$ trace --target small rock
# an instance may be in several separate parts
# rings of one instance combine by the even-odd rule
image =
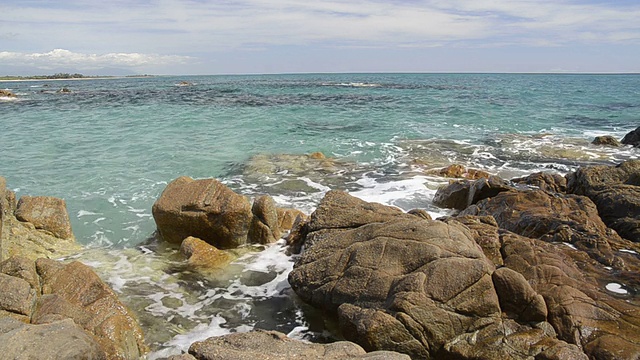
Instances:
[[[202,240],[195,237],[187,237],[182,243],[180,249],[181,253],[187,258],[189,265],[199,268],[213,270],[218,269],[222,269],[232,261],[233,257],[226,252],[218,249]]]
[[[599,136],[595,137],[591,144],[596,145],[603,145],[617,147],[621,146],[621,144],[616,138],[606,135],[608,136]]]
[[[635,147],[640,147],[640,127],[639,127],[625,135],[621,142],[623,144],[627,145],[631,145]]]

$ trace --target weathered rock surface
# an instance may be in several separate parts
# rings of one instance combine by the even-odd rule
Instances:
[[[463,180],[453,182],[447,186],[439,188],[434,196],[433,203],[438,206],[462,210],[479,201],[486,198],[496,196],[498,193],[512,189],[506,181],[496,176],[490,176],[487,178],[481,178],[475,181]]]
[[[615,138],[611,136],[606,135],[604,136],[596,136],[592,142],[591,143],[591,144],[596,145],[603,145],[617,147],[621,146],[621,143]]]
[[[188,177],[180,177],[170,183],[165,189],[160,197],[153,205],[152,211],[159,232],[163,239],[169,242],[178,243],[190,236],[197,237],[221,249],[234,248],[245,244],[250,223],[252,219],[251,205],[246,197],[237,194],[216,179],[208,179],[194,180]]]
[[[639,127],[625,135],[621,142],[623,144],[627,145],[631,145],[635,147],[640,147],[640,127]]]
[[[278,214],[275,202],[269,195],[264,195],[258,197],[255,199],[251,209],[253,215],[248,232],[248,240],[252,243],[267,244],[272,243],[280,239],[281,234],[278,222]]]
[[[26,324],[4,316],[0,321],[0,356],[4,359],[30,359],[53,360],[63,359],[76,360],[106,360],[107,356],[97,342],[78,325],[70,319],[61,320],[46,324],[38,325]]]
[[[504,218],[494,220],[490,211],[483,218],[469,215],[437,221],[406,217],[387,216],[394,211],[377,204],[361,204],[346,211],[342,205],[348,200],[336,201],[335,197],[345,197],[344,193],[335,192],[322,202],[299,234],[306,246],[289,276],[290,285],[303,300],[338,317],[343,335],[369,351],[382,349],[402,352],[416,359],[569,359],[615,358],[616,347],[625,358],[634,359],[640,354],[640,310],[631,303],[613,297],[589,275],[635,286],[633,274],[623,271],[611,272],[582,252],[563,245],[528,238],[500,228],[507,223],[534,237],[575,235],[584,242],[585,251],[594,250],[586,245],[590,239],[603,257],[616,258],[608,246],[606,228],[598,218],[592,203],[586,214],[572,203],[590,202],[587,198],[572,196],[555,197],[542,190],[504,192],[478,203],[477,209],[485,208],[483,203],[503,204],[531,222],[527,227],[506,212],[496,212]],[[630,255],[619,267],[637,268],[638,259]],[[553,209],[541,217],[536,217],[536,207]],[[584,220],[583,224],[575,230],[563,225]],[[368,223],[343,218],[347,212],[350,219],[371,219]],[[601,245],[598,236],[605,236]]]
[[[378,351],[367,353],[359,346],[353,343],[344,341],[327,344],[313,344],[288,338],[285,334],[274,331],[259,330],[246,333],[236,333],[212,338],[192,344],[188,353],[194,357],[183,357],[184,359],[213,360],[257,360],[290,359],[327,360],[336,359],[401,360],[409,360],[408,355],[387,351]]]
[[[278,225],[281,233],[288,231],[292,229],[295,222],[298,217],[304,219],[308,216],[299,210],[290,208],[277,208],[278,221]]]
[[[32,318],[32,323],[47,323],[59,316],[66,318],[71,318],[93,335],[108,355],[108,359],[131,359],[138,358],[147,351],[142,331],[133,315],[118,299],[115,293],[87,266],[79,262],[74,262],[64,265],[48,259],[40,259],[35,263],[42,280],[42,297],[38,303],[38,307]]]
[[[574,173],[567,175],[567,192],[589,197],[596,205],[601,218],[609,227],[617,231],[620,236],[635,242],[640,242],[640,160],[630,160],[616,166],[593,166],[580,168]]]
[[[512,179],[511,182],[516,184],[533,186],[545,191],[561,193],[566,192],[566,178],[558,174],[546,172],[538,172],[525,177],[517,178]]]
[[[45,231],[58,238],[65,239],[73,239],[73,233],[71,227],[70,220],[66,208],[66,204],[64,200],[59,198],[43,196],[22,196],[18,202],[15,214],[16,218],[21,221],[30,223],[34,225],[36,229]]]
[[[232,261],[234,257],[228,253],[222,250],[220,250],[200,239],[193,237],[188,237],[181,243],[180,251],[187,259],[189,265],[194,267],[198,270],[212,271],[222,269]]]
[[[567,242],[588,253],[603,264],[621,266],[610,246],[610,241],[615,242],[621,241],[618,235],[606,227],[600,218],[593,202],[586,197],[573,195],[551,194],[541,190],[503,192],[492,198],[483,200],[461,212],[460,215],[494,216],[499,227],[527,237],[539,239],[550,242]]]
[[[63,200],[54,198],[28,197],[23,197],[20,211],[18,211],[14,193],[6,188],[4,178],[0,177],[0,259],[6,259],[16,255],[27,257],[33,260],[40,257],[61,257],[78,251],[80,247],[75,241],[69,222],[69,217]],[[16,219],[16,212],[21,217],[22,221]],[[28,220],[34,221],[36,223],[24,222]]]
[[[143,334],[133,315],[117,298],[115,294],[88,266],[75,262],[65,265],[55,261],[43,258],[35,262],[25,258],[13,257],[0,263],[0,321],[8,317],[31,324],[19,331],[21,344],[32,342],[36,345],[47,338],[40,339],[39,334],[48,334],[53,339],[59,339],[60,343],[68,342],[72,348],[84,348],[88,354],[96,353],[91,348],[95,342],[100,350],[101,357],[88,357],[86,358],[127,359],[138,359],[148,350],[143,342]],[[58,329],[62,331],[68,327],[69,333],[58,334],[48,333]],[[81,338],[76,335],[76,327],[85,332]],[[70,324],[74,326],[64,325],[47,327],[42,324]],[[89,346],[83,338],[91,338]]]

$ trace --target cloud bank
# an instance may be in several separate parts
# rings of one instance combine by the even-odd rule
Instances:
[[[11,66],[32,66],[41,69],[51,69],[63,67],[72,67],[80,70],[91,69],[96,69],[104,67],[115,67],[138,68],[152,65],[157,66],[185,64],[193,60],[191,57],[185,56],[130,53],[85,54],[72,52],[64,49],[55,49],[45,53],[30,53],[10,52],[4,51],[0,52],[0,63]]]

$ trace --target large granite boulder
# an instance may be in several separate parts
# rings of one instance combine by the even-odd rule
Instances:
[[[65,359],[72,360],[104,360],[108,359],[104,351],[91,335],[87,334],[84,330],[71,319],[60,320],[48,324],[34,325],[24,323],[8,317],[0,317],[0,356],[4,359],[28,359],[51,360]]]
[[[74,238],[64,200],[50,197],[37,197],[23,196],[19,202],[20,206],[16,204],[15,192],[6,189],[4,178],[0,178],[0,259],[5,259],[15,256],[23,256],[34,260],[40,257],[63,257],[77,252],[80,248]]]
[[[342,334],[368,351],[381,349],[402,352],[416,359],[558,359],[615,358],[616,346],[624,358],[635,359],[640,353],[640,313],[634,304],[614,297],[598,279],[620,282],[633,288],[637,282],[632,271],[613,271],[592,259],[583,252],[561,243],[551,243],[522,236],[498,227],[501,222],[490,215],[451,217],[439,221],[410,217],[387,217],[393,210],[378,204],[359,204],[360,211],[352,207],[348,210],[339,204],[349,202],[343,193],[335,192],[317,208],[301,233],[305,247],[288,278],[292,288],[305,301],[337,317]],[[539,194],[551,196],[542,190],[522,191],[529,197],[545,199],[549,208],[572,209],[569,203],[581,200],[570,196],[567,202],[556,203]],[[533,226],[523,228],[531,234],[553,227],[551,219],[542,218],[540,229]],[[506,192],[482,201],[478,205],[505,196],[505,206],[518,205],[508,199],[519,192]],[[551,214],[561,223],[572,219],[572,211]],[[623,259],[629,268],[637,269],[639,260],[631,254]],[[598,225],[583,224],[577,233],[603,229],[601,221]],[[343,219],[346,212],[353,219],[371,219],[367,222]],[[516,208],[522,217],[529,217],[521,208]]]
[[[189,349],[189,354],[195,357],[182,357],[187,359],[212,360],[261,360],[282,359],[337,360],[345,359],[380,360],[409,360],[409,356],[389,351],[376,351],[368,353],[361,347],[351,342],[343,341],[327,344],[314,344],[289,338],[284,334],[274,331],[259,330],[246,333],[236,333],[212,338],[192,344]]]
[[[49,259],[39,259],[35,264],[42,280],[42,296],[39,300],[37,308],[32,317],[32,323],[39,324],[58,320],[62,318],[70,318],[90,332],[108,355],[108,359],[132,359],[141,357],[148,349],[144,343],[144,335],[132,312],[118,300],[117,295],[95,273],[91,268],[79,262],[74,262],[64,265]]]
[[[216,179],[207,179],[195,180],[183,176],[171,182],[165,189],[158,200],[153,205],[152,212],[159,232],[163,239],[169,242],[180,243],[187,237],[192,236],[199,238],[221,249],[226,249],[238,247],[247,243],[247,235],[252,218],[251,205],[247,198],[237,194]]]
[[[621,142],[623,144],[627,145],[631,145],[635,147],[640,147],[640,127],[639,127],[625,135]]]
[[[540,190],[503,192],[492,198],[483,200],[461,212],[460,215],[492,216],[496,221],[499,227],[527,237],[539,239],[550,242],[564,242],[569,243],[586,252],[605,265],[621,266],[610,246],[610,242],[617,242],[621,241],[618,235],[606,227],[599,216],[596,207],[590,199],[584,196],[553,194]]]
[[[42,258],[35,262],[26,258],[13,257],[0,263],[0,320],[9,317],[31,325],[20,330],[20,336],[35,334],[31,340],[20,337],[21,344],[31,341],[36,345],[45,339],[39,339],[40,333],[48,333],[54,329],[65,330],[57,326],[48,327],[44,324],[74,324],[66,327],[71,331],[67,334],[50,334],[52,339],[59,339],[61,343],[68,342],[74,347],[77,339],[80,345],[85,346],[84,337],[89,337],[92,344],[96,343],[103,357],[88,357],[86,358],[127,359],[138,359],[148,350],[143,341],[143,333],[133,315],[117,298],[116,294],[87,266],[76,261],[65,265],[56,261]],[[75,326],[84,331],[83,338],[75,335]]]
[[[596,205],[601,218],[609,227],[617,231],[620,236],[635,242],[640,242],[640,160],[630,160],[615,166],[593,166],[580,168],[574,173],[567,175],[567,192],[579,195],[584,195],[590,198]]]
[[[45,231],[58,238],[65,239],[73,239],[73,234],[68,213],[66,209],[66,204],[64,200],[59,198],[44,196],[22,196],[18,202],[15,215],[18,220],[31,223],[39,230]]]

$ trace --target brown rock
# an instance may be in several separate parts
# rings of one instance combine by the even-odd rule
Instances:
[[[2,273],[25,280],[30,284],[31,288],[35,290],[39,293],[40,291],[40,284],[39,277],[37,273],[35,263],[31,260],[24,257],[14,256],[0,263],[0,273]]]
[[[236,333],[212,338],[192,344],[188,353],[200,360],[264,360],[281,359],[336,360],[340,359],[399,360],[409,360],[408,356],[387,351],[367,353],[358,345],[344,341],[328,344],[314,344],[289,338],[284,334],[274,331],[257,330],[246,333]]]
[[[182,243],[180,249],[181,253],[188,259],[188,264],[200,269],[217,270],[222,269],[232,261],[233,257],[226,252],[218,249],[200,239],[193,237],[187,237]]]
[[[278,225],[281,232],[285,232],[291,230],[294,224],[298,217],[304,218],[308,217],[301,211],[296,209],[288,208],[277,208],[278,221]]]
[[[36,297],[36,293],[34,289],[32,289],[28,282],[19,278],[0,273],[0,289],[2,289],[2,293],[0,293],[0,310],[16,313],[30,317],[35,304]]]
[[[499,227],[527,237],[540,239],[551,242],[570,242],[579,249],[589,253],[592,257],[606,265],[619,265],[608,241],[620,241],[621,239],[607,228],[598,215],[596,207],[588,198],[581,196],[556,194],[552,195],[541,190],[530,190],[528,191],[515,191],[503,192],[492,198],[486,199],[463,211],[461,215],[493,216],[496,220]]]
[[[457,222],[464,224],[470,231],[472,236],[475,241],[482,249],[485,256],[493,262],[497,266],[503,265],[503,261],[501,253],[500,254],[501,245],[498,226],[495,220],[492,216],[483,216],[485,217],[472,216],[466,215],[468,216],[461,216],[440,218],[439,220],[446,222],[446,223]]]
[[[640,193],[640,160],[630,160],[615,166],[595,166],[579,168],[575,173],[567,175],[568,182],[567,189],[569,193],[588,196],[594,202],[603,221],[610,227],[618,232],[622,237],[635,242],[640,242]]]
[[[500,301],[500,305],[503,312],[512,316],[516,319],[525,322],[538,322],[546,320],[547,310],[545,302],[542,296],[536,293],[526,280],[523,275],[506,267],[497,269],[492,275],[493,282]]]
[[[474,180],[482,178],[487,178],[491,175],[488,172],[476,169],[468,169],[464,166],[459,164],[453,164],[436,171],[431,171],[428,173],[433,173],[437,175],[449,178],[464,178]]]
[[[489,176],[489,177],[471,181],[466,180],[453,182],[447,186],[439,188],[434,196],[433,203],[438,206],[463,210],[469,206],[483,199],[495,196],[499,193],[512,189],[504,180],[496,176]]]
[[[319,160],[326,159],[326,156],[321,152],[314,152],[310,154],[309,153],[309,158]]]
[[[235,248],[246,243],[249,226],[252,218],[251,205],[245,197],[235,193],[225,185],[214,179],[206,179],[196,180],[186,177],[180,177],[169,184],[153,206],[152,211],[159,232],[163,239],[170,242],[177,243],[190,236],[197,237],[221,249]]]
[[[592,142],[591,143],[591,144],[596,145],[603,145],[617,147],[621,146],[621,143],[615,138],[611,136],[605,135],[607,136],[596,136]]]
[[[272,197],[266,195],[255,198],[251,211],[253,215],[247,236],[250,243],[268,244],[277,241],[281,235],[278,223],[278,216],[276,204]]]
[[[10,91],[2,89],[0,89],[0,97],[6,97],[15,98],[16,96],[15,94]]]
[[[64,200],[59,198],[42,196],[30,197],[32,196],[22,196],[17,205],[15,215],[18,220],[31,223],[39,230],[43,230],[50,233],[54,236],[63,239],[74,239],[68,214],[66,208],[66,204]]]
[[[39,325],[25,324],[10,318],[0,318],[0,353],[3,359],[30,359],[53,360],[61,359],[70,360],[104,360],[108,359],[98,343],[88,334],[84,331],[70,319],[58,321],[48,324]]]
[[[513,183],[534,186],[542,190],[551,192],[562,193],[566,192],[566,179],[558,174],[546,172],[538,172],[525,177],[517,178],[511,180]]]
[[[74,262],[61,266],[46,259],[39,259],[36,264],[37,268],[42,279],[42,295],[52,294],[57,297],[44,297],[34,317],[42,321],[52,320],[59,316],[72,318],[94,336],[96,340],[108,355],[108,359],[138,359],[148,350],[144,342],[143,333],[133,315],[117,298],[116,294],[87,266],[79,262]]]
[[[6,181],[4,177],[0,176],[0,261],[4,260],[3,243],[3,225],[5,217],[5,211],[7,211],[6,198]]]

